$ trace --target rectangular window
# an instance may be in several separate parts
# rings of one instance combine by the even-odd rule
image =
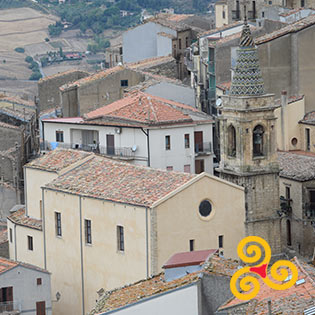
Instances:
[[[12,230],[10,227],[9,232],[9,236],[11,244],[13,240],[12,232]]]
[[[223,235],[221,235],[218,237],[219,247],[219,248],[223,248]]]
[[[31,236],[27,236],[28,246],[28,250],[34,251],[33,250],[33,237]]]
[[[56,131],[56,142],[64,142],[64,138],[63,131]]]
[[[37,278],[37,285],[41,285],[42,283],[42,279],[41,278]]]
[[[166,169],[168,171],[173,171],[173,166],[167,166]]]
[[[168,135],[166,136],[165,137],[165,148],[166,150],[170,150],[171,149],[170,136]]]
[[[189,245],[190,251],[194,251],[194,240],[193,239],[189,241]]]
[[[57,212],[55,212],[55,221],[56,235],[58,236],[62,236],[61,223],[61,213]]]
[[[286,186],[285,188],[286,198],[288,200],[290,200],[291,199],[290,194],[290,187]]]
[[[310,151],[310,129],[308,128],[305,129],[305,133],[306,149],[308,151]]]
[[[181,43],[181,39],[179,39],[179,49],[181,49],[182,48]]]
[[[190,146],[190,135],[189,134],[185,134],[184,137],[185,148],[189,148]]]
[[[39,204],[40,208],[40,219],[42,219],[42,200],[40,200],[40,206]]]
[[[185,40],[186,47],[188,47],[189,46],[188,37],[186,37]]]
[[[91,220],[89,220],[85,219],[85,240],[87,244],[92,244],[91,233]]]
[[[118,251],[124,251],[124,227],[120,226],[117,226],[117,247]]]
[[[189,163],[188,165],[184,165],[184,172],[187,173],[191,173],[191,167]]]
[[[222,11],[222,18],[225,19],[225,11]]]
[[[128,80],[121,80],[121,87],[128,87]]]

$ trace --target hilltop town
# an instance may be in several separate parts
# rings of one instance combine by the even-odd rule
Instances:
[[[231,315],[238,314],[315,314],[315,103],[315,4],[314,0],[286,1],[189,1],[181,7],[181,1],[108,1],[32,0],[23,5],[14,0],[9,8],[0,3],[0,41],[3,45],[0,57],[0,314],[68,315],[143,314]],[[233,291],[234,279],[239,274],[235,287],[239,295]],[[254,297],[245,299],[254,292]]]

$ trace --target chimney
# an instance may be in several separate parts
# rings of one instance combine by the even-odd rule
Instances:
[[[286,121],[287,120],[286,113],[286,108],[288,101],[287,95],[287,91],[283,90],[281,93],[281,148],[279,149],[287,151],[288,149],[286,143],[286,130],[287,126]]]

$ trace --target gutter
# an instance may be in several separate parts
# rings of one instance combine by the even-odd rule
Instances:
[[[150,150],[149,135],[149,130],[148,128],[146,133],[145,131],[142,127],[141,130],[147,137],[147,143],[148,159],[147,166],[150,167]]]

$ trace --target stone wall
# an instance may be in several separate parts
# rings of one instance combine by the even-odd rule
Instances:
[[[18,145],[21,145],[23,136],[22,134],[22,130],[13,127],[11,128],[7,126],[2,126],[0,123],[0,151],[5,151],[15,146],[15,143],[18,143]]]
[[[68,71],[63,73],[58,73],[58,74],[41,79],[38,84],[39,106],[39,110],[41,111],[45,110],[49,108],[55,108],[56,106],[60,106],[61,102],[60,98],[59,87],[67,83],[75,81],[80,79],[89,75],[87,72],[77,70]]]

